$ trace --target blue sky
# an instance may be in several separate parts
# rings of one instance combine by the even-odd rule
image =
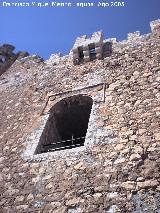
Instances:
[[[142,34],[150,32],[149,21],[160,18],[160,0],[120,0],[120,2],[125,2],[125,7],[110,7],[102,8],[96,6],[98,2],[111,2],[111,0],[71,0],[72,3],[83,2],[92,2],[96,5],[91,8],[66,7],[65,8],[53,7],[40,8],[36,7],[2,7],[2,0],[0,1],[0,18],[1,22],[0,27],[0,44],[6,43],[10,43],[16,46],[16,51],[25,50],[32,54],[38,54],[46,59],[53,53],[60,52],[64,54],[68,54],[73,45],[76,38],[77,37],[85,34],[90,36],[94,32],[102,29],[106,38],[115,37],[119,40],[125,39],[128,32],[133,32],[139,30]],[[5,2],[31,2],[31,0],[10,0]],[[49,0],[36,0],[36,2],[52,2]],[[62,2],[69,2],[71,1],[65,0]]]

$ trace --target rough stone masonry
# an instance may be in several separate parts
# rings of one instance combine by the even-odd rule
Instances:
[[[142,35],[138,32],[128,34],[128,39],[120,42],[115,39],[104,39],[102,32],[94,33],[90,39],[84,36],[77,39],[75,44],[69,55],[63,56],[59,54],[52,55],[50,59],[46,61],[35,55],[31,56],[15,57],[12,46],[7,46],[9,53],[4,45],[0,50],[0,66],[3,70],[0,77],[0,189],[0,212],[5,213],[97,213],[160,213],[160,135],[159,126],[160,102],[160,20],[151,22],[151,33]],[[93,102],[84,143],[80,147],[51,151],[43,150],[37,154],[36,149],[40,146],[45,146],[44,141],[49,140],[48,134],[54,139],[62,139],[58,132],[55,121],[52,117],[57,119],[67,115],[69,120],[69,112],[73,113],[77,103],[80,111],[84,106],[83,97],[89,97]],[[10,57],[14,60],[5,66]],[[74,122],[74,133],[78,134],[75,128],[77,124]],[[72,110],[67,112],[65,106]]]

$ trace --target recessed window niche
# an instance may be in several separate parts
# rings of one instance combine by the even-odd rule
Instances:
[[[90,60],[95,60],[96,59],[96,55],[95,44],[93,43],[94,44],[90,44],[88,45],[89,49],[89,52]]]
[[[75,147],[83,146],[84,144],[85,138],[87,131],[89,119],[92,107],[93,101],[91,97],[83,95],[77,95],[69,97],[63,99],[57,103],[51,108],[49,113],[49,117],[42,133],[37,147],[35,151],[35,154],[39,154],[41,153],[59,151],[57,150],[71,149]]]

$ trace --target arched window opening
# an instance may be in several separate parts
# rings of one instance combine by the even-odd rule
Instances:
[[[89,119],[93,102],[92,98],[82,95],[74,95],[76,96],[69,97],[62,100],[56,104],[56,105],[51,108],[49,117],[40,139],[39,143],[35,152],[35,154],[39,154],[45,152],[57,151],[59,150],[70,149],[76,147],[83,146],[84,144],[85,138],[87,131]]]

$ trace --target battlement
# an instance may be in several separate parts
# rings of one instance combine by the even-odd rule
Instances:
[[[103,59],[103,58],[111,56],[115,50],[122,48],[122,46],[126,46],[135,45],[143,40],[147,35],[141,35],[140,31],[132,32],[127,34],[127,39],[122,41],[119,41],[115,38],[104,38],[103,32],[102,31],[98,31],[93,33],[91,37],[87,37],[87,35],[83,35],[77,38],[70,53],[69,60],[72,60],[74,65],[78,65],[79,64],[84,63],[95,60],[96,59]],[[27,52],[22,52],[14,53],[15,47],[11,45],[7,44],[3,44],[5,45],[0,46],[0,75],[4,73],[14,62],[17,59],[25,57],[29,55]],[[62,63],[67,60],[68,60],[68,55],[62,56],[61,52],[57,54],[52,54],[48,60],[45,62],[50,66],[56,65]],[[151,34],[159,34],[160,30],[160,19],[149,22],[150,23],[151,31]]]
[[[78,64],[82,62],[86,62],[91,61],[95,59],[102,59],[104,56],[104,54],[109,54],[111,51],[111,49],[108,41],[107,46],[103,41],[103,32],[101,31],[99,31],[92,34],[91,38],[89,38],[85,35],[82,36],[77,38],[72,50],[73,52],[73,62],[74,64]]]
[[[75,65],[78,64],[85,62],[91,61],[95,59],[103,59],[103,58],[111,55],[112,51],[112,45],[116,43],[120,44],[125,42],[123,41],[118,42],[116,38],[109,38],[104,40],[103,33],[102,31],[98,31],[98,32],[93,33],[91,37],[89,38],[85,35],[82,36],[77,38],[74,45],[72,50],[73,54],[73,62]],[[128,36],[126,42],[135,42],[142,38],[140,31],[135,31],[137,32],[129,33],[128,32]],[[160,19],[159,19],[151,22],[150,21],[151,32],[154,33],[159,33],[160,31]]]

